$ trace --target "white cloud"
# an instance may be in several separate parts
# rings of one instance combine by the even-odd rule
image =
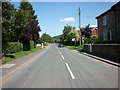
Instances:
[[[61,22],[71,22],[75,21],[75,18],[73,17],[68,17],[66,18],[60,19]]]

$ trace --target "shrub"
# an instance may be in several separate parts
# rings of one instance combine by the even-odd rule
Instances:
[[[94,44],[120,44],[120,40],[109,40],[107,41],[98,41]]]
[[[30,41],[30,49],[31,49],[35,48],[35,44],[34,41]]]
[[[5,54],[11,54],[16,52],[23,51],[23,44],[18,42],[9,42],[5,50]]]

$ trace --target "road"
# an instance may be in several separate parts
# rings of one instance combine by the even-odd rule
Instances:
[[[59,48],[55,45],[52,45],[46,50],[47,51],[35,59],[32,63],[30,63],[21,69],[16,71],[16,73],[15,73],[8,78],[4,80],[3,81],[3,85],[2,83],[3,88],[118,88],[118,68],[113,66],[97,60],[87,56],[85,56],[77,52],[64,48]]]

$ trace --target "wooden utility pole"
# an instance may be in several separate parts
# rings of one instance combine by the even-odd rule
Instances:
[[[80,7],[78,8],[79,16],[79,33],[80,35],[79,44],[82,45],[81,36],[81,20],[80,13],[81,15],[80,11]]]

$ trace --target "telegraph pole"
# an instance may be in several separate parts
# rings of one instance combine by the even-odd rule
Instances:
[[[78,8],[79,16],[79,33],[80,35],[79,44],[82,45],[81,38],[81,22],[80,13],[81,15],[80,11],[80,7]]]

